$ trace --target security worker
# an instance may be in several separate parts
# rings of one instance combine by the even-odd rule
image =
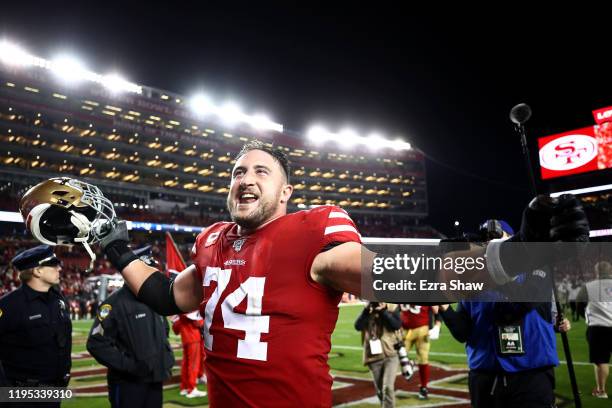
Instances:
[[[125,284],[105,300],[98,309],[97,316],[91,329],[86,347],[92,356],[101,364],[109,368],[107,376],[109,392],[109,400],[113,408],[123,407],[138,408],[161,407],[163,401],[162,382],[170,377],[175,360],[168,340],[169,328],[166,318],[157,314],[138,300]],[[152,262],[152,258],[142,254],[151,248],[146,246],[141,252],[141,258],[146,262]]]
[[[12,259],[11,264],[19,273],[19,277],[22,283],[20,287],[0,299],[0,360],[5,372],[5,380],[8,386],[33,387],[66,387],[69,381],[71,364],[72,328],[66,300],[59,291],[58,286],[60,280],[61,262],[54,254],[51,246],[41,245],[21,252]],[[46,406],[60,406],[59,402],[43,405],[37,402],[37,407]]]

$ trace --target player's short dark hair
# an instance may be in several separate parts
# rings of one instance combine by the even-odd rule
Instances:
[[[253,150],[260,150],[265,152],[269,154],[279,163],[285,174],[288,184],[290,179],[290,166],[289,161],[286,155],[280,148],[272,146],[266,145],[265,143],[258,140],[253,140],[243,145],[243,146],[234,159],[237,160],[244,155]]]

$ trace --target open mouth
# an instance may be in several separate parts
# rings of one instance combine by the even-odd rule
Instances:
[[[244,192],[239,194],[238,199],[238,204],[250,204],[255,202],[258,200],[258,196],[252,193]]]

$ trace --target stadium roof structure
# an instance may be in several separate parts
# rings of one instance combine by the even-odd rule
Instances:
[[[306,134],[290,130],[260,114],[247,115],[231,104],[214,105],[202,95],[190,98],[161,89],[139,85],[114,74],[102,75],[91,72],[76,60],[67,57],[51,60],[36,57],[10,44],[2,43],[0,47],[0,141],[8,147],[0,156],[0,181],[13,182],[13,188],[24,189],[40,180],[59,175],[68,175],[101,186],[105,193],[120,201],[142,204],[160,198],[170,201],[182,201],[189,205],[224,207],[233,158],[245,142],[256,139],[281,148],[292,161],[292,179],[295,189],[290,206],[298,207],[327,204],[339,205],[353,212],[396,215],[422,220],[427,214],[427,195],[424,157],[419,150],[400,140],[389,140],[376,134],[365,137],[347,129],[335,132],[319,129]]]

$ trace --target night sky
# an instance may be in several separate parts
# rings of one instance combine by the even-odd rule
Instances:
[[[82,58],[90,69],[98,72],[119,71],[132,81],[187,95],[203,89],[215,99],[236,99],[246,111],[264,110],[290,130],[304,131],[316,121],[324,123],[335,131],[347,124],[364,133],[375,129],[392,136],[399,135],[425,152],[427,160],[430,224],[443,232],[452,233],[452,222],[459,219],[466,230],[475,230],[478,223],[488,218],[503,218],[518,228],[521,210],[531,197],[519,141],[507,116],[512,105],[526,101],[534,111],[526,131],[532,138],[593,124],[592,109],[612,105],[611,33],[605,13],[595,10],[560,9],[535,14],[531,9],[514,4],[516,10],[448,9],[441,4],[432,12],[399,11],[398,4],[359,9],[353,6],[291,9],[278,7],[244,9],[238,2],[223,10],[203,6],[204,2],[186,2],[187,6],[157,6],[149,2],[132,6],[107,2],[97,9],[61,2],[41,2],[28,6],[3,5],[0,14],[0,34],[19,43],[34,53],[50,59],[58,51],[71,51]]]

